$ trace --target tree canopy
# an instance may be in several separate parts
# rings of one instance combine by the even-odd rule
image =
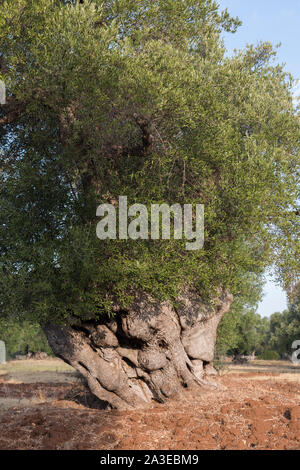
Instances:
[[[279,278],[285,285],[293,281],[299,268],[299,223],[297,217],[299,194],[299,116],[293,101],[294,79],[274,60],[276,52],[269,42],[250,46],[231,57],[227,57],[221,37],[224,30],[234,32],[240,23],[211,0],[128,0],[69,2],[54,0],[6,0],[0,4],[0,77],[7,87],[7,103],[0,107],[1,168],[0,185],[0,316],[23,315],[34,320],[74,323],[110,312],[115,298],[122,305],[128,304],[132,290],[142,290],[158,298],[174,299],[186,283],[206,298],[213,298],[219,288],[226,289],[237,298],[244,296],[269,265],[276,264]],[[127,195],[129,203],[205,204],[205,244],[200,251],[185,251],[183,240],[98,240],[96,236],[96,208],[100,203],[114,201],[120,195]]]

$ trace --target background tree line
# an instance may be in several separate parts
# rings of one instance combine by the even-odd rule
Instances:
[[[13,359],[16,354],[24,355],[28,353],[29,351],[34,353],[41,351],[51,354],[51,350],[48,344],[45,336],[41,328],[37,323],[29,322],[30,321],[17,322],[10,319],[0,319],[0,339],[5,342],[6,346],[7,359]]]
[[[293,352],[291,347],[293,342],[300,339],[300,284],[298,282],[288,294],[288,309],[282,312],[275,312],[270,318],[262,317],[256,313],[256,309],[252,302],[255,301],[259,292],[259,285],[252,289],[247,302],[240,301],[234,303],[229,313],[223,318],[218,331],[217,350],[219,354],[230,354],[228,355],[240,354],[251,355],[255,350],[255,354],[262,359],[272,359],[285,358]]]

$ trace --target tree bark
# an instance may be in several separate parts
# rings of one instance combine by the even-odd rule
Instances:
[[[92,393],[100,399],[108,403],[113,409],[132,409],[146,406],[155,401],[164,402],[179,393],[185,388],[197,385],[204,386],[216,386],[206,381],[206,377],[212,375],[212,366],[217,328],[222,317],[229,309],[233,299],[229,293],[223,293],[218,301],[214,301],[211,305],[205,305],[196,293],[184,292],[178,300],[176,307],[167,302],[155,302],[144,294],[137,294],[129,311],[119,311],[113,319],[104,319],[100,322],[91,321],[77,326],[63,326],[47,324],[43,327],[49,343],[54,353],[76,369],[85,377]]]

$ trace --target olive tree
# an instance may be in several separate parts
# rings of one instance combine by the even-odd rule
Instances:
[[[218,323],[229,309],[233,299],[243,295],[250,278],[259,277],[267,266],[276,263],[282,282],[288,282],[297,270],[297,212],[299,164],[299,118],[293,102],[293,78],[273,61],[276,52],[269,43],[250,46],[228,58],[222,42],[222,31],[234,32],[240,24],[212,0],[116,0],[111,1],[7,0],[0,5],[0,77],[6,86],[6,103],[0,107],[1,164],[0,213],[0,315],[4,318],[29,319],[42,325],[54,353],[72,365],[85,376],[92,392],[113,407],[122,409],[145,405],[153,400],[164,401],[186,387],[205,385],[211,368]],[[151,204],[203,204],[205,217],[204,244],[201,249],[187,251],[185,239],[97,239],[97,207],[105,202],[118,210],[118,196],[126,196],[128,204],[141,203],[150,209]]]

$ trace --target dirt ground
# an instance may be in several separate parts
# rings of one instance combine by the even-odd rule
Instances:
[[[207,449],[300,449],[300,367],[286,362],[257,361],[245,366],[227,366],[216,380],[219,385],[219,390],[205,390],[198,388],[172,400],[168,405],[154,404],[150,409],[124,412],[102,410],[102,404],[87,392],[81,379],[73,369],[56,359],[43,361],[12,361],[0,367],[0,449],[97,449],[101,450],[128,449],[154,450]]]

